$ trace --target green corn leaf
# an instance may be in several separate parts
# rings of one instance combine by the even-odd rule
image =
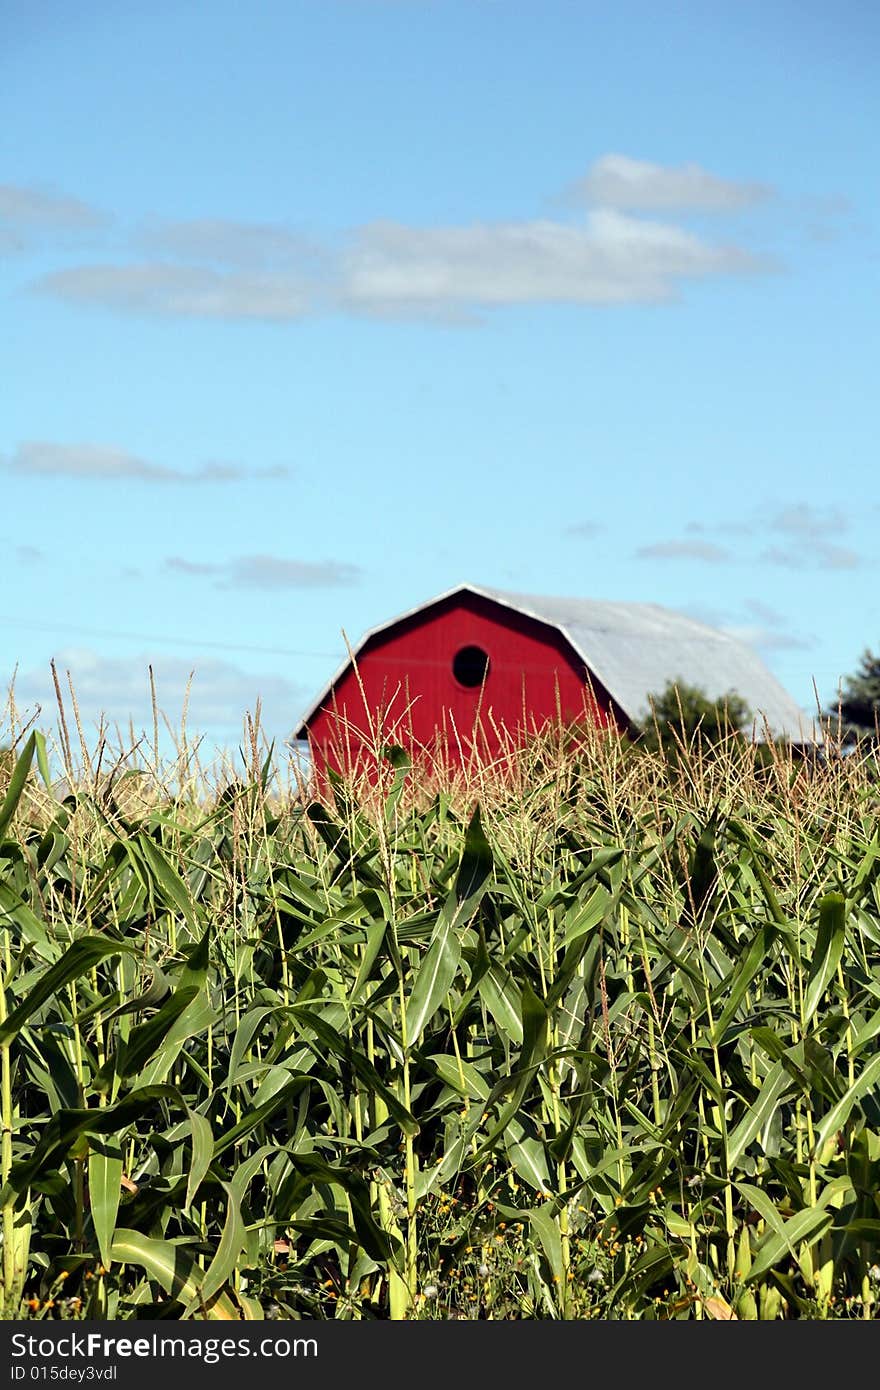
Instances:
[[[254,1039],[267,1019],[278,1012],[277,1008],[266,1006],[252,1009],[242,1016],[234,1034],[230,1056],[226,1082],[230,1087],[235,1084],[244,1058]]]
[[[758,1281],[781,1259],[787,1254],[791,1254],[803,1245],[811,1246],[817,1242],[833,1224],[833,1213],[820,1206],[806,1208],[787,1220],[780,1231],[773,1231],[761,1242],[755,1254],[752,1266],[744,1282],[750,1284]]]
[[[50,770],[45,736],[39,731],[35,730],[33,734],[38,767],[45,786],[51,793],[53,785]]]
[[[840,893],[829,893],[824,896],[820,904],[820,918],[815,950],[811,963],[804,1003],[804,1025],[812,1018],[828,986],[836,971],[844,950],[846,902]]]
[[[612,896],[602,885],[596,887],[585,903],[579,898],[573,908],[565,916],[565,944],[567,948],[580,937],[593,931],[606,915],[614,900]]]
[[[785,1219],[780,1214],[770,1197],[758,1185],[742,1182],[735,1182],[734,1186],[744,1196],[767,1225],[771,1232],[785,1239]],[[795,1247],[791,1246],[790,1251],[793,1258],[796,1254]]]
[[[562,1254],[562,1243],[558,1220],[554,1217],[549,1203],[547,1206],[534,1208],[528,1212],[529,1224],[537,1236],[546,1257],[552,1275],[558,1284],[561,1291],[565,1287],[565,1270]]]
[[[688,869],[688,881],[685,895],[686,903],[680,925],[695,926],[701,921],[711,902],[718,876],[716,857],[717,842],[721,825],[720,810],[716,806],[705,826],[701,830]]]
[[[451,898],[449,907],[444,909],[438,922],[438,929],[420,966],[406,1008],[406,1042],[408,1047],[416,1046],[425,1027],[445,999],[456,975],[461,956],[461,945],[455,929],[455,900]]]
[[[492,870],[492,854],[481,825],[479,807],[476,807],[468,827],[462,857],[453,889],[445,902],[427,953],[419,969],[406,1009],[407,1046],[412,1047],[417,1044],[425,1027],[445,999],[456,975],[461,957],[460,932],[474,912],[487,886]]]
[[[478,990],[502,1037],[507,1039],[513,1044],[519,1046],[523,1040],[520,993],[513,978],[503,966],[493,963],[479,980]]]
[[[310,1078],[302,1073],[292,1077],[286,1085],[265,1103],[251,1110],[231,1128],[215,1138],[214,1147],[214,1158],[218,1157],[229,1148],[240,1142],[250,1133],[261,1126],[265,1121],[291,1101],[310,1083]]]
[[[509,1126],[504,1138],[505,1149],[509,1159],[521,1179],[530,1187],[539,1193],[551,1191],[546,1157],[543,1145],[537,1138],[525,1134],[521,1127],[514,1123]]]
[[[210,951],[211,929],[209,926],[200,939],[186,954],[186,962],[178,978],[178,988],[184,988],[191,986],[201,989],[206,983],[210,962]]]
[[[359,1000],[364,989],[371,977],[373,967],[379,955],[386,933],[388,925],[387,919],[383,917],[372,921],[366,928],[366,944],[362,954],[357,976],[351,991],[351,1002],[355,1003]]]
[[[85,936],[74,942],[65,953],[42,977],[18,1007],[12,1011],[5,1022],[0,1027],[0,1045],[5,1044],[18,1033],[31,1016],[48,1000],[69,983],[90,971],[97,964],[108,957],[126,952],[133,952],[134,948],[125,943],[110,941],[103,937]]]
[[[210,1166],[214,1151],[214,1141],[210,1121],[203,1115],[194,1110],[187,1103],[186,1110],[191,1132],[192,1154],[186,1192],[185,1207],[190,1207]]]
[[[493,866],[493,854],[482,827],[480,809],[477,805],[472,815],[466,831],[464,848],[454,887],[455,894],[460,907],[462,916],[471,915],[488,882]]]
[[[236,1266],[247,1239],[245,1224],[241,1209],[242,1194],[238,1189],[243,1185],[223,1181],[222,1186],[227,1195],[227,1210],[221,1237],[214,1256],[204,1276],[199,1295],[200,1300],[208,1300],[228,1282]]]
[[[295,1170],[295,1182],[286,1195],[285,1205],[295,1208],[310,1191],[321,1186],[336,1186],[344,1192],[349,1202],[356,1232],[363,1249],[372,1258],[383,1262],[393,1257],[399,1243],[378,1225],[372,1213],[368,1185],[353,1170],[334,1167],[315,1155],[287,1150],[289,1158]]]
[[[380,875],[365,856],[358,854],[354,851],[347,831],[329,815],[325,807],[320,802],[312,802],[306,809],[307,816],[330,851],[344,867],[352,869],[359,881],[369,887],[382,888],[382,881]]]
[[[576,938],[567,947],[547,993],[546,1004],[548,1011],[552,1011],[565,993],[577,973],[582,973],[586,986],[591,980],[599,958],[600,940],[599,934],[595,933],[592,937],[584,934]]]
[[[180,1245],[146,1236],[137,1231],[121,1228],[116,1231],[110,1252],[112,1260],[139,1265],[144,1268],[150,1277],[156,1280],[167,1294],[187,1306],[196,1305],[199,1317],[212,1320],[239,1321],[239,1312],[227,1293],[218,1293],[212,1300],[204,1300],[201,1295],[202,1272],[192,1256]]]
[[[448,1055],[435,1054],[426,1059],[436,1070],[445,1083],[459,1094],[484,1101],[489,1095],[489,1086],[485,1078],[471,1062]]]
[[[771,1068],[758,1095],[734,1130],[728,1135],[727,1162],[729,1170],[734,1169],[748,1146],[769,1123],[782,1098],[792,1087],[792,1079],[781,1060]]]
[[[412,757],[406,750],[398,745],[387,745],[383,750],[383,757],[392,765],[395,774],[393,784],[386,797],[384,812],[386,824],[392,824],[399,800],[412,769]]]
[[[42,959],[52,963],[57,957],[58,949],[56,944],[49,939],[45,925],[9,884],[0,880],[0,923],[5,919],[20,932],[21,938],[34,946]]]
[[[170,989],[169,979],[157,966],[141,962],[150,975],[150,982],[144,992],[113,1009],[105,1018],[105,1022],[156,1007],[168,996]]]
[[[815,1132],[814,1153],[821,1153],[827,1141],[835,1132],[844,1128],[853,1107],[861,1098],[880,1084],[880,1053],[866,1065],[861,1074],[820,1122]]]
[[[852,1039],[852,1052],[854,1056],[858,1056],[862,1049],[880,1033],[880,1008],[878,1008],[867,1020]]]
[[[162,1043],[182,1014],[197,996],[198,990],[194,985],[176,990],[146,1023],[132,1029],[128,1041],[121,1049],[114,1068],[117,1075],[128,1076],[140,1072]]]
[[[123,1174],[123,1159],[120,1143],[112,1138],[102,1139],[93,1139],[90,1146],[88,1162],[89,1198],[92,1218],[103,1264],[109,1269],[112,1261],[111,1247],[115,1229],[121,1194],[121,1181]]]
[[[55,1113],[44,1127],[30,1157],[13,1163],[7,1183],[0,1194],[0,1206],[10,1199],[10,1194],[19,1193],[30,1186],[39,1186],[44,1177],[51,1174],[75,1148],[84,1136],[122,1136],[129,1126],[154,1110],[157,1100],[181,1106],[183,1101],[176,1088],[169,1086],[156,1086],[136,1090],[111,1105],[93,1109],[62,1109]]]
[[[5,798],[0,805],[0,840],[4,836],[16,812],[27,781],[37,744],[36,735],[33,731],[28,738],[20,755],[15,763]]]
[[[767,966],[778,930],[773,923],[765,923],[756,933],[748,950],[733,971],[717,990],[715,997],[725,999],[723,1010],[716,1023],[713,1035],[713,1043],[720,1043],[728,1026],[733,1019],[747,991],[761,968]]]
[[[876,831],[870,843],[852,882],[851,893],[852,899],[857,902],[863,892],[874,880],[880,869],[880,831]]]
[[[170,1025],[160,1045],[146,1062],[136,1084],[138,1088],[142,1086],[150,1087],[163,1083],[181,1052],[184,1043],[191,1037],[202,1034],[215,1022],[216,1016],[210,1003],[203,991],[198,991],[189,1000],[177,1018],[170,1021]],[[173,999],[182,999],[192,991],[192,987],[178,989]]]
[[[308,1026],[333,1054],[350,1066],[371,1092],[383,1100],[389,1112],[405,1133],[413,1136],[419,1132],[419,1126],[413,1115],[403,1106],[394,1092],[381,1077],[376,1068],[365,1055],[335,1029],[320,1014],[294,1005],[291,1011],[297,1022]]]
[[[175,911],[182,915],[192,927],[195,923],[195,911],[191,895],[187,886],[179,874],[172,866],[152,837],[145,833],[141,833],[134,842],[135,846],[150,874],[161,891],[165,908],[170,911]]]
[[[502,1078],[493,1088],[484,1106],[485,1113],[508,1091],[512,1090],[511,1098],[503,1108],[486,1136],[481,1147],[480,1156],[484,1156],[497,1138],[516,1114],[526,1094],[536,1080],[537,1072],[546,1054],[549,1022],[547,1010],[526,980],[521,991],[521,1004],[523,1044],[516,1066],[508,1077]]]

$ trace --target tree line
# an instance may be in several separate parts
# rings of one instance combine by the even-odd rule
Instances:
[[[644,747],[674,755],[675,749],[683,743],[690,744],[696,739],[703,745],[718,744],[735,732],[748,732],[755,716],[744,698],[735,689],[713,698],[701,687],[679,680],[669,682],[664,689],[649,696],[650,712],[640,723],[638,741]],[[866,648],[855,671],[842,681],[836,698],[828,703],[822,711],[824,730],[830,740],[846,749],[880,746],[880,656]]]

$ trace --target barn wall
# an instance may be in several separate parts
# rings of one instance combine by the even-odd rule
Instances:
[[[605,691],[596,690],[597,701],[590,701],[583,664],[555,628],[499,606],[481,596],[466,594],[444,600],[368,640],[357,655],[357,674],[349,668],[319,712],[311,720],[309,733],[315,761],[337,767],[356,756],[363,743],[373,743],[369,730],[381,724],[382,740],[400,743],[409,748],[435,747],[440,734],[454,762],[474,748],[488,758],[499,752],[502,741],[494,725],[521,740],[561,713],[565,721],[591,716],[597,724],[615,723]],[[452,670],[453,657],[462,647],[474,645],[486,650],[491,665],[484,689],[461,687]]]

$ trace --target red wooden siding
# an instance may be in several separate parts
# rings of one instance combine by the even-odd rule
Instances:
[[[356,654],[357,673],[349,666],[309,722],[308,733],[316,766],[350,764],[375,740],[369,731],[380,725],[382,741],[399,743],[411,750],[436,747],[439,733],[453,762],[476,746],[482,756],[492,757],[500,751],[504,740],[496,728],[521,741],[561,713],[563,720],[582,719],[587,712],[600,725],[621,723],[604,691],[596,687],[592,700],[583,663],[557,629],[478,595],[463,593],[441,600],[368,639]],[[489,669],[484,688],[462,686],[452,673],[455,654],[468,645],[483,649],[489,656]]]

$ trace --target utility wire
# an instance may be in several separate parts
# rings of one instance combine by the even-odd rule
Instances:
[[[332,653],[214,641],[191,638],[178,638],[149,634],[94,628],[68,624],[16,619],[0,614],[0,624],[18,629],[57,632],[68,635],[80,635],[152,642],[189,647],[194,646],[218,650],[246,652],[268,655],[311,657],[340,661],[342,653],[338,651]]]

